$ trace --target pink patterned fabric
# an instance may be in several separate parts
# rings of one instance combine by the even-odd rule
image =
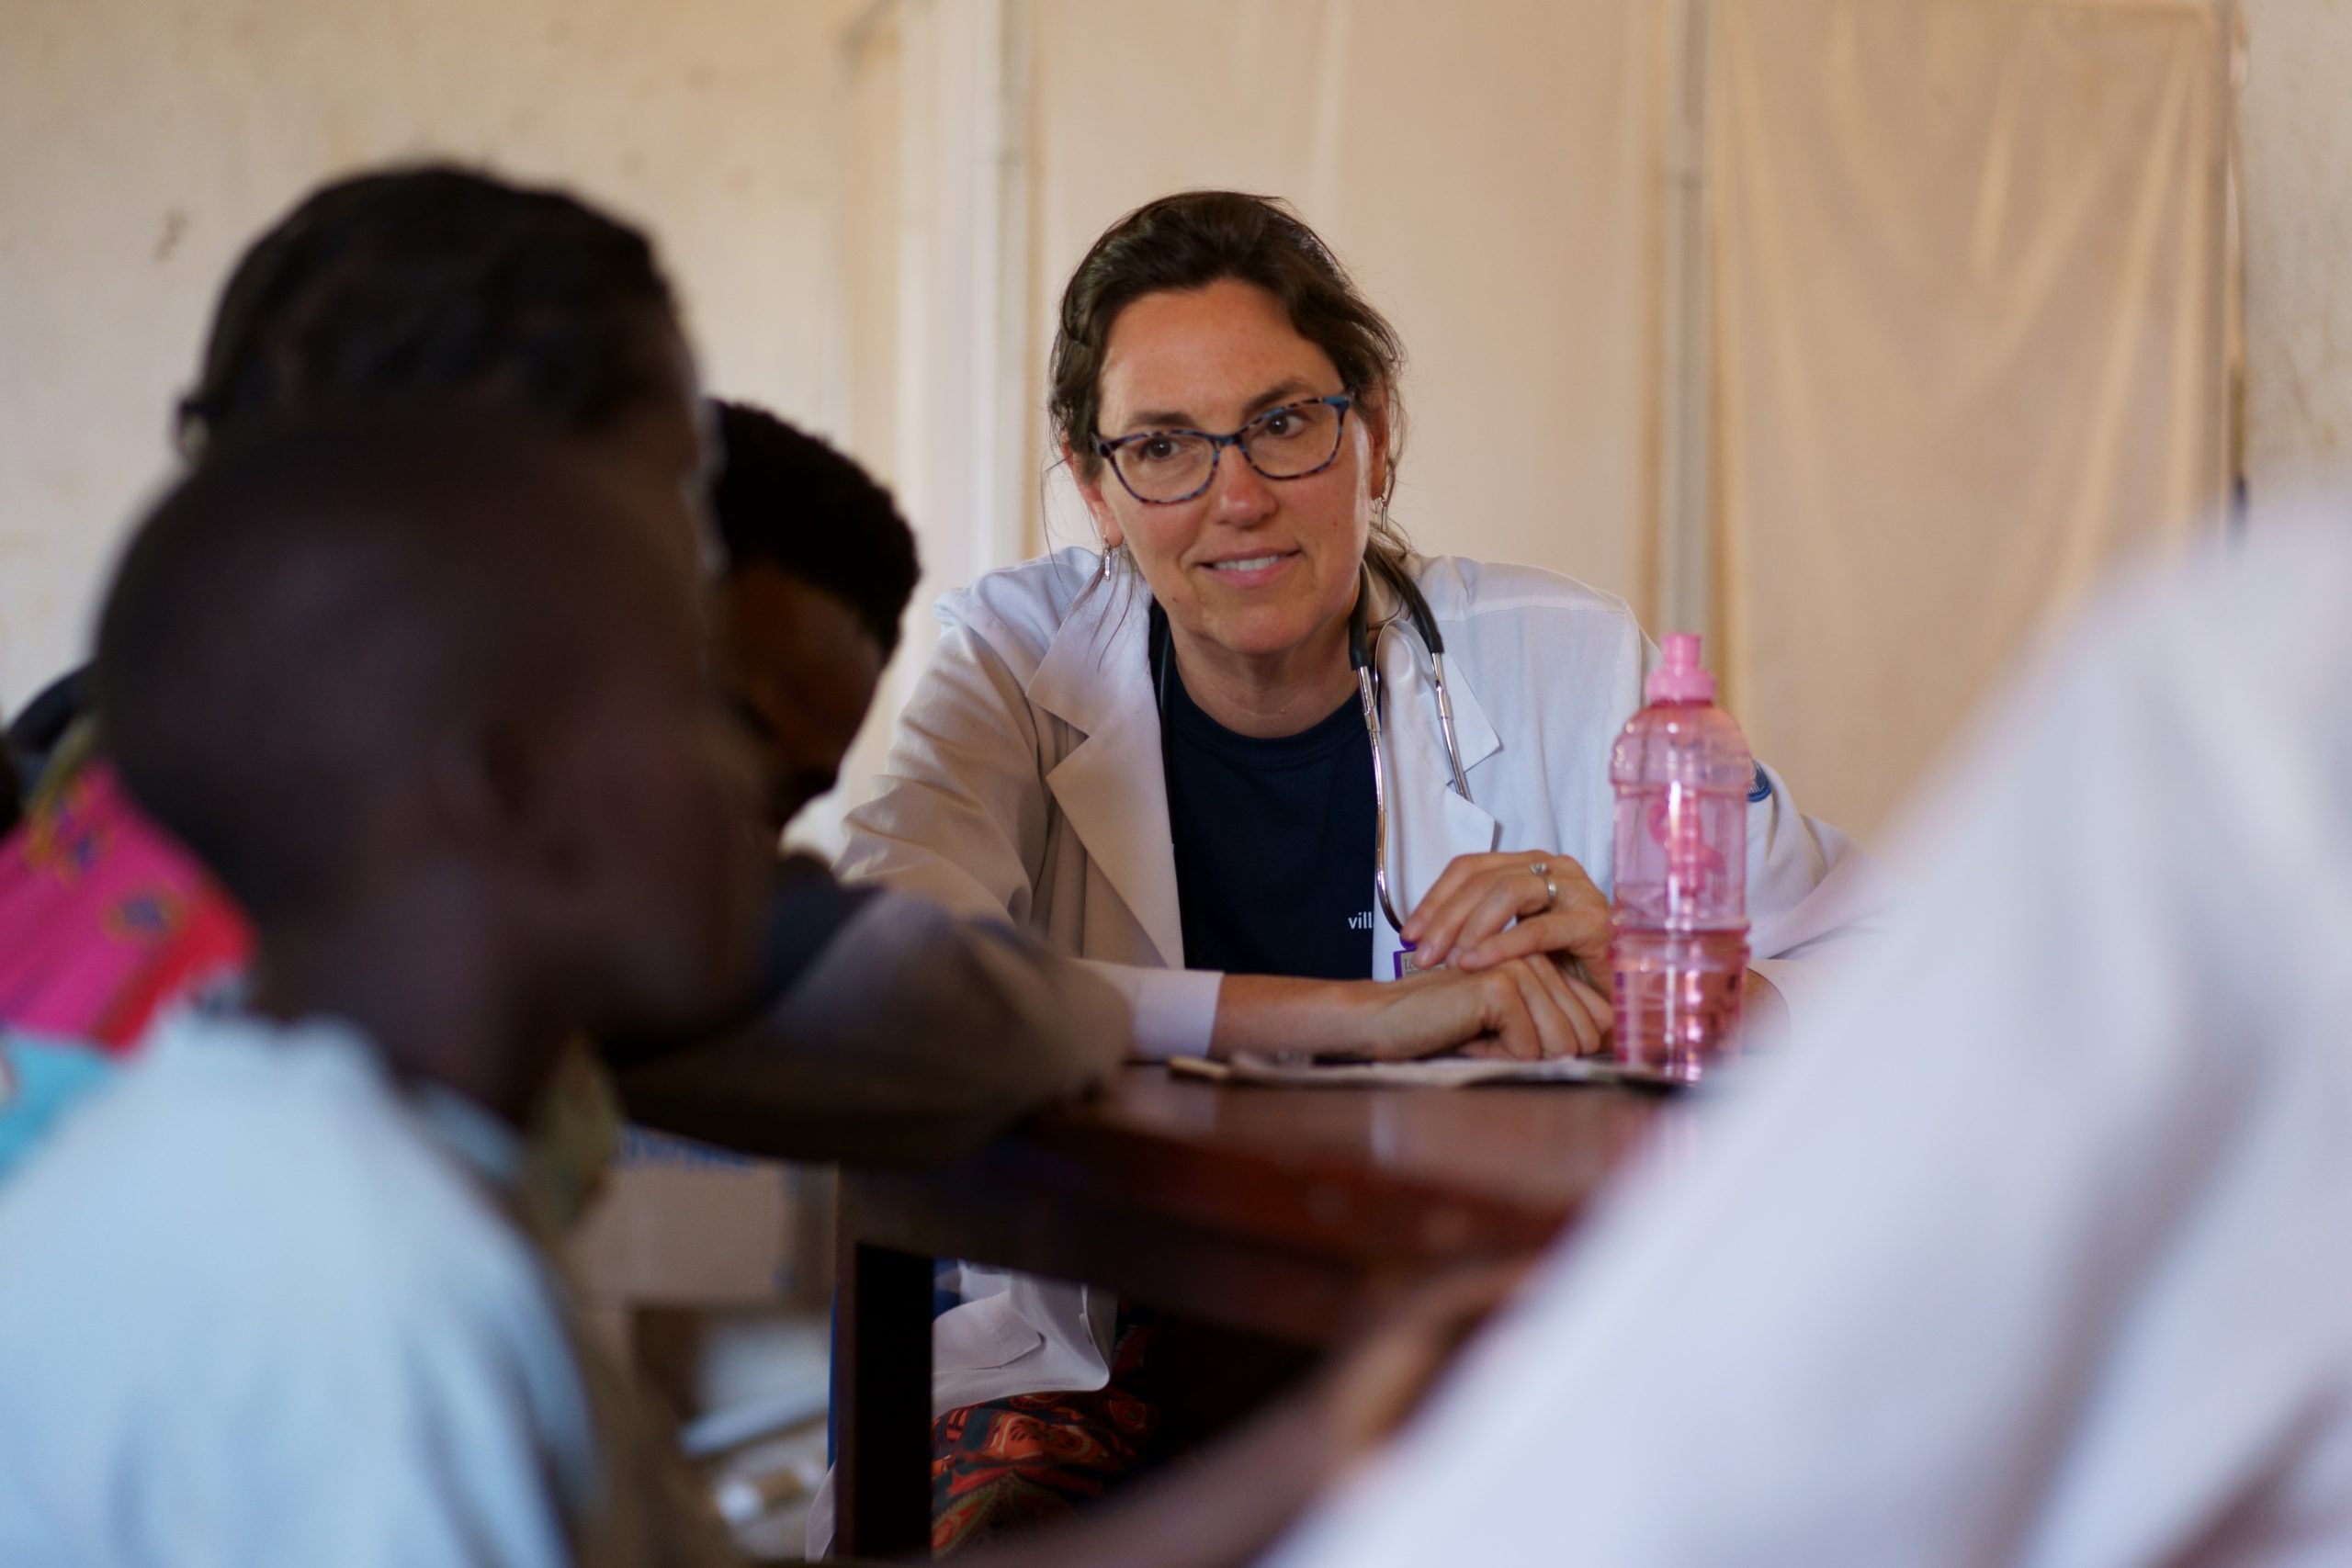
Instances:
[[[119,1055],[135,1047],[154,1012],[195,989],[243,969],[251,952],[251,934],[241,914],[191,857],[135,807],[106,762],[96,760],[31,802],[24,821],[0,843],[0,1025],[63,1040],[84,1040]]]

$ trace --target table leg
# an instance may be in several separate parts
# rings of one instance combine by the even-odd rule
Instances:
[[[870,1558],[929,1553],[932,1259],[844,1238],[839,1284],[837,1525],[835,1552]]]

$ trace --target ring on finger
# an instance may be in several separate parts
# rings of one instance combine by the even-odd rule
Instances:
[[[1542,883],[1546,896],[1544,908],[1547,911],[1556,906],[1557,889],[1555,882],[1548,876],[1548,863],[1541,858],[1530,862],[1528,871]]]

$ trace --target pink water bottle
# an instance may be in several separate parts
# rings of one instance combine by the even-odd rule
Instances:
[[[1665,637],[1663,663],[1646,678],[1646,705],[1630,719],[1614,747],[1611,773],[1615,797],[1611,964],[1613,977],[1617,1059],[1691,1082],[1736,1048],[1748,954],[1745,889],[1747,797],[1754,775],[1752,760],[1738,724],[1714,704],[1715,680],[1699,663],[1701,637],[1686,634]]]

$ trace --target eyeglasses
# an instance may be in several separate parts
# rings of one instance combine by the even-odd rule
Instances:
[[[1150,431],[1097,443],[1098,454],[1108,460],[1125,488],[1138,501],[1151,504],[1172,504],[1196,498],[1211,485],[1224,448],[1232,446],[1262,478],[1279,480],[1308,477],[1328,468],[1338,457],[1351,396],[1341,394],[1308,400],[1266,410],[1229,434],[1182,429]]]

